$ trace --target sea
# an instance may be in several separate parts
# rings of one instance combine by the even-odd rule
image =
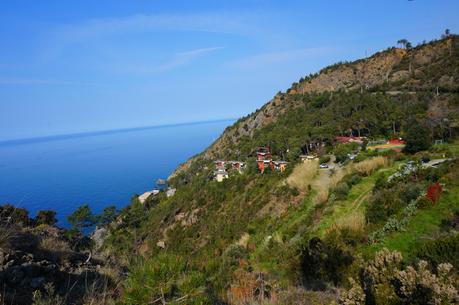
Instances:
[[[88,204],[93,213],[100,213],[105,206],[114,205],[119,209],[128,205],[133,194],[141,194],[154,188],[158,179],[166,179],[177,166],[196,154],[200,153],[216,139],[234,120],[217,121],[128,129],[6,141],[0,142],[0,204],[9,203],[29,210],[30,216],[34,217],[39,210],[53,210],[57,212],[58,225],[68,227],[67,216],[82,204]]]

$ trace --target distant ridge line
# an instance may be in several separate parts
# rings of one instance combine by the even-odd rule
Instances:
[[[189,125],[212,124],[210,123],[228,122],[238,120],[235,118],[227,118],[225,119],[211,120],[179,123],[171,124],[154,125],[137,127],[125,128],[114,129],[108,130],[92,131],[75,133],[55,135],[24,138],[13,139],[9,140],[0,140],[0,146],[18,145],[23,144],[28,144],[42,142],[56,141],[79,138],[113,134],[119,133],[123,133],[139,131],[143,130],[164,128],[171,127],[176,127]]]

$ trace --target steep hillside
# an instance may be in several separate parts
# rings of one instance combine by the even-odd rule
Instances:
[[[201,156],[205,158],[215,158],[222,157],[226,152],[233,153],[233,146],[238,144],[241,138],[247,136],[252,137],[256,130],[275,122],[288,111],[302,105],[296,98],[298,94],[304,95],[315,93],[344,91],[377,92],[393,95],[409,92],[438,92],[444,94],[459,91],[459,71],[457,57],[459,53],[459,38],[454,36],[450,38],[423,44],[411,50],[392,48],[375,54],[367,59],[363,59],[348,63],[339,63],[323,69],[318,73],[301,79],[284,93],[279,93],[259,110],[239,120],[233,125],[227,128],[220,138],[215,141]],[[173,176],[182,170],[188,168],[195,158],[192,158],[180,167]]]
[[[458,122],[459,112],[459,53],[456,37],[449,37],[408,50],[391,49],[352,63],[342,63],[324,69],[319,73],[305,78],[252,114],[229,127],[213,145],[178,169],[168,181],[177,191],[172,197],[162,192],[141,203],[136,197],[111,225],[103,249],[129,268],[122,301],[126,304],[363,304],[456,304],[459,300],[458,269],[459,162]],[[239,161],[246,165],[241,170],[233,164],[222,165],[215,160]]]

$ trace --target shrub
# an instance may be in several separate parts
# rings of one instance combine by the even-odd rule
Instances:
[[[336,157],[335,162],[340,163],[342,163],[348,159],[348,154],[350,154],[360,146],[356,143],[349,143],[347,144],[341,144],[337,145],[334,149],[335,159]]]
[[[421,192],[421,185],[416,183],[399,183],[389,188],[377,189],[369,201],[366,212],[367,221],[371,223],[380,223],[386,221],[388,217],[392,216],[400,211],[410,203],[418,198]]]
[[[221,262],[221,269],[224,270],[229,270],[235,267],[239,266],[239,261],[243,259],[247,258],[247,250],[243,247],[239,245],[230,245],[224,252],[222,255]]]
[[[30,220],[28,215],[29,213],[26,209],[22,208],[17,208],[12,205],[8,204],[4,204],[6,205],[0,206],[0,221],[3,222],[11,224],[17,224],[28,225],[29,221]]]
[[[340,298],[339,304],[343,305],[354,304],[373,304],[377,305],[388,304],[414,305],[429,304],[455,304],[459,299],[457,287],[458,276],[452,269],[452,265],[447,263],[441,264],[436,268],[436,273],[433,273],[429,270],[427,262],[421,260],[416,266],[408,266],[404,269],[402,263],[403,257],[398,251],[390,252],[387,248],[376,253],[375,258],[366,263],[360,272],[361,276],[360,283],[350,278],[351,288],[343,293]],[[365,295],[362,299],[362,291]]]
[[[111,206],[105,207],[100,215],[97,216],[97,223],[101,224],[102,225],[107,225],[113,221],[116,217],[117,215],[117,211],[115,206],[113,205]],[[153,196],[148,196],[150,197],[146,199],[148,200],[151,197],[155,197]]]
[[[79,207],[70,215],[67,218],[73,229],[75,229],[81,232],[84,228],[90,227],[94,225],[95,221],[95,218],[91,211],[89,205],[83,205]]]
[[[415,256],[421,259],[427,260],[435,266],[448,262],[452,264],[456,269],[459,269],[459,234],[451,234],[435,240],[430,240],[421,245],[415,253]]]
[[[359,183],[360,183],[361,179],[362,180],[360,176],[356,174],[354,174],[350,176],[348,181],[351,185],[355,185]]]
[[[317,237],[314,237],[309,241],[307,246],[301,250],[301,270],[307,285],[313,288],[324,288],[324,282],[333,282],[335,285],[341,282],[344,273],[343,270],[352,264],[353,258],[350,252],[342,248],[341,246],[334,242],[326,242]]]
[[[437,183],[431,185],[428,187],[426,196],[433,204],[437,203],[440,198],[442,191],[442,187],[440,183],[439,182],[435,182]]]
[[[323,155],[325,156],[321,156],[319,159],[319,163],[321,164],[330,162],[331,158],[329,155]]]
[[[125,287],[124,304],[147,304],[153,300],[164,298],[166,300],[171,300],[181,294],[177,289],[177,278],[185,269],[185,262],[181,257],[164,252],[145,261],[142,261],[132,267],[125,282]]]
[[[411,120],[408,125],[406,132],[405,141],[406,139],[406,145],[404,151],[408,153],[415,153],[420,151],[427,150],[431,147],[431,136],[429,132],[429,128],[425,122],[420,122],[417,120]]]
[[[56,212],[52,210],[40,210],[34,220],[37,225],[54,225],[57,221],[56,216]]]
[[[423,208],[427,208],[431,206],[432,205],[432,201],[427,198],[428,197],[422,196],[421,197],[417,199],[417,201],[418,207],[422,209]]]
[[[350,189],[349,185],[345,182],[340,182],[332,189],[332,193],[335,194],[337,200],[345,200],[350,190]]]

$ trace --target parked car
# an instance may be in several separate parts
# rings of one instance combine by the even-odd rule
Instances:
[[[318,166],[322,169],[324,169],[329,168],[329,165],[325,163],[323,163]]]

